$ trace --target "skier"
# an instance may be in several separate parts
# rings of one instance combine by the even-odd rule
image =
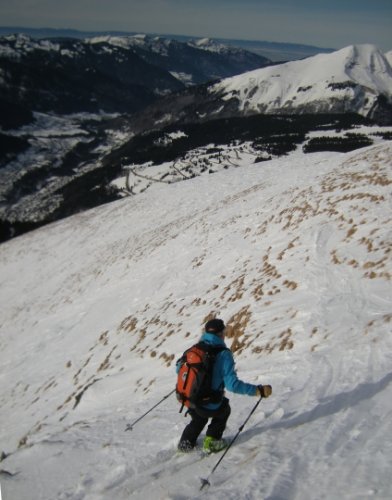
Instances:
[[[240,394],[268,398],[272,393],[271,385],[253,385],[239,380],[237,376],[232,352],[227,347],[224,341],[226,330],[224,322],[220,319],[213,319],[206,323],[204,332],[199,342],[212,346],[219,346],[223,347],[216,356],[212,371],[211,390],[219,394],[218,400],[196,408],[189,409],[188,412],[191,417],[191,422],[185,427],[178,444],[178,451],[189,452],[195,447],[197,439],[210,418],[212,419],[207,429],[203,444],[203,451],[207,453],[220,451],[227,446],[227,442],[221,438],[231,411],[228,399],[224,395],[225,388],[232,392]],[[176,368],[178,373],[181,367],[179,359]]]

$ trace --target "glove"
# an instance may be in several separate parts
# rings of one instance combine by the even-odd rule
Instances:
[[[267,398],[272,394],[272,389],[271,385],[258,385],[256,391],[256,396],[260,397]]]

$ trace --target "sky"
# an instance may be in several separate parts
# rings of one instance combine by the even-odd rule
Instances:
[[[91,31],[102,30],[106,31],[115,30],[150,33],[186,35],[205,37],[299,43],[321,47],[336,48],[358,43],[371,43],[386,51],[392,49],[392,0],[223,0],[0,0],[0,25],[42,28],[68,28]]]

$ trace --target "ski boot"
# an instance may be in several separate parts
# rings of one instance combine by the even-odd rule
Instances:
[[[188,453],[194,450],[194,446],[189,440],[179,441],[177,448],[179,453]]]
[[[218,452],[222,450],[227,447],[228,444],[225,439],[216,439],[210,436],[206,436],[204,439],[203,444],[203,452],[207,454]]]

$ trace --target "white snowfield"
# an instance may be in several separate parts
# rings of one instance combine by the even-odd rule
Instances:
[[[388,51],[388,52],[384,54],[390,65],[392,65],[392,50]]]
[[[235,96],[239,101],[239,109],[272,113],[278,111],[288,111],[295,108],[305,107],[310,112],[328,112],[349,110],[366,116],[374,105],[380,93],[392,101],[392,70],[388,54],[384,55],[375,45],[365,44],[363,45],[353,45],[328,54],[321,54],[301,60],[256,70],[223,80],[212,87],[210,92],[222,94],[223,99],[228,100]]]
[[[0,245],[1,312],[0,363],[0,480],[3,500],[199,499],[251,500],[386,499],[392,498],[392,317],[391,256],[392,222],[391,175],[392,141],[346,154],[295,155],[170,185],[157,184],[145,193],[77,215]],[[198,453],[176,457],[176,445],[186,421],[173,394],[128,432],[123,430],[175,388],[174,360],[198,339],[205,319],[214,313],[230,324],[228,343],[233,349],[240,378],[254,384],[271,383],[274,395],[262,402],[210,480],[212,486],[200,492],[201,478],[207,478],[219,455],[201,459]],[[232,438],[258,399],[229,393],[232,411],[225,437]]]

